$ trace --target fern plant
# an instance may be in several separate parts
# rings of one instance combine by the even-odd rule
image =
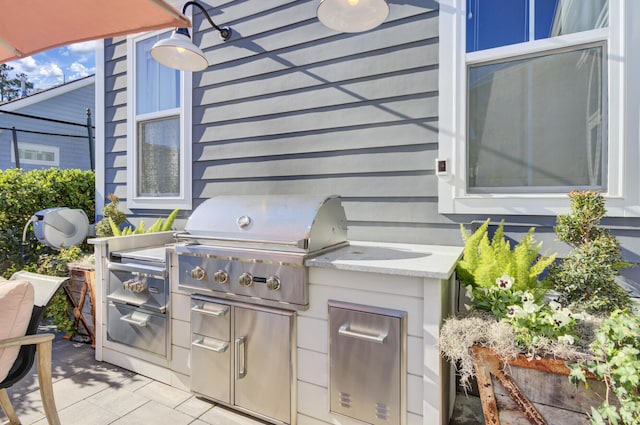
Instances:
[[[535,242],[533,226],[513,249],[504,235],[504,221],[501,221],[492,238],[489,240],[488,229],[491,219],[487,219],[476,231],[471,234],[461,225],[461,232],[465,245],[462,258],[458,263],[456,268],[458,279],[466,286],[470,285],[487,289],[495,285],[497,279],[504,275],[512,276],[513,280],[513,286],[515,290],[532,290],[536,291],[542,287],[538,278],[547,267],[555,261],[556,253],[549,256],[539,255],[543,244]]]

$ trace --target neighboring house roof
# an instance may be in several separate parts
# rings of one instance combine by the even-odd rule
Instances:
[[[7,111],[14,111],[49,99],[72,91],[91,84],[95,84],[95,74],[93,74],[88,76],[35,92],[23,97],[17,98],[0,104],[1,109]]]

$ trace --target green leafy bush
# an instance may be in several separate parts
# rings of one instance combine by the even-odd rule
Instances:
[[[591,421],[593,425],[615,424],[640,425],[640,316],[621,310],[615,310],[600,326],[590,347],[597,358],[571,366],[570,378],[575,382],[586,382],[586,371],[590,372],[598,379],[604,381],[607,387],[607,392],[601,405],[591,409]]]
[[[82,209],[90,219],[95,216],[95,174],[91,171],[53,169],[24,171],[18,169],[0,170],[0,255],[0,274],[7,278],[16,271],[25,270],[55,276],[68,276],[67,263],[77,260],[86,252],[92,251],[88,245],[57,251],[49,248],[38,242],[34,235],[32,226],[27,229],[26,244],[23,254],[20,249],[24,229],[31,216],[38,211],[45,209],[64,206],[74,209]],[[69,304],[62,289],[56,293],[45,314],[48,317],[52,317],[59,330],[69,332],[73,327],[73,322],[68,313]]]
[[[52,169],[24,171],[18,169],[0,170],[0,247],[0,272],[6,277],[28,265],[37,263],[43,254],[55,255],[55,251],[39,243],[35,237],[32,228],[28,229],[26,245],[23,258],[20,252],[20,247],[24,228],[31,216],[36,212],[43,209],[65,206],[74,209],[82,209],[91,220],[95,215],[95,176],[93,171]]]
[[[135,229],[131,225],[122,227],[126,220],[126,215],[118,209],[119,203],[119,199],[115,194],[111,194],[107,196],[111,202],[102,209],[104,216],[96,225],[96,235],[100,237],[125,236],[130,235],[167,231],[171,230],[176,217],[180,209],[175,209],[170,213],[166,219],[161,217],[157,218],[153,225],[146,229],[143,219]]]
[[[572,250],[563,260],[550,268],[547,280],[561,295],[559,301],[563,304],[595,314],[608,314],[617,309],[629,308],[631,304],[630,296],[615,282],[620,269],[631,266],[623,260],[617,239],[598,224],[606,214],[603,195],[594,191],[572,191],[569,195],[571,202],[569,214],[558,216],[555,231],[558,238],[571,246]]]
[[[97,237],[106,237],[115,236],[112,229],[113,225],[119,228],[126,220],[126,214],[119,209],[119,197],[112,193],[107,196],[107,197],[110,202],[102,208],[103,218],[98,221],[95,228]]]

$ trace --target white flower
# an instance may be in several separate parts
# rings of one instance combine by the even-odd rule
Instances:
[[[524,292],[521,297],[521,299],[523,303],[528,302],[533,302],[534,300],[534,295],[530,292]]]
[[[523,315],[523,311],[521,307],[516,305],[512,305],[507,307],[507,317],[512,318]]]
[[[499,288],[503,290],[507,290],[511,288],[513,284],[513,278],[506,274],[503,274],[500,278],[496,279],[496,284]]]
[[[465,309],[468,311],[472,310],[471,309],[471,306],[467,304],[464,304]]]
[[[571,313],[569,309],[564,308],[562,309],[557,311],[553,313],[552,317],[552,321],[558,326],[564,326],[570,323],[571,319]]]
[[[466,288],[465,296],[471,300],[472,302],[474,299],[473,292],[473,288],[471,285],[467,285]]]
[[[523,303],[522,308],[526,313],[533,313],[537,312],[540,308],[540,305],[530,301],[528,301]]]
[[[558,342],[563,343],[561,344],[573,345],[575,341],[574,337],[570,335],[566,334],[568,335],[563,335],[558,337]]]
[[[561,306],[561,304],[555,301],[551,301],[549,302],[549,306],[552,310],[556,311],[560,310]]]

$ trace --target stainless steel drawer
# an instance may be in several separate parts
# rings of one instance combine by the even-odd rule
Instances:
[[[329,301],[329,369],[330,411],[374,425],[400,425],[406,422],[406,312],[334,301]]]
[[[231,317],[231,307],[228,305],[210,302],[196,299],[192,299],[191,306],[191,332],[197,334],[226,341],[230,341]]]
[[[138,306],[142,306],[147,309],[162,313],[166,313],[167,298],[165,280],[166,273],[164,268],[149,265],[127,264],[108,262],[109,275],[108,284],[108,298],[113,301]]]
[[[119,343],[157,354],[164,357],[167,357],[167,320],[166,315],[155,314],[149,311],[133,307],[112,302],[109,302],[108,306],[107,317],[108,322],[107,331],[107,340]]]
[[[222,341],[215,339],[192,334],[191,359],[192,370],[191,377],[191,390],[203,396],[217,400],[227,404],[231,403],[231,349],[228,341]]]

